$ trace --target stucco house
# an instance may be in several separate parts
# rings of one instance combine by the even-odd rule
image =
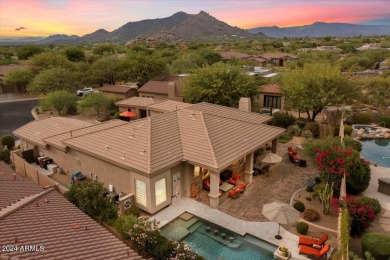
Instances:
[[[275,108],[280,110],[284,109],[284,105],[285,101],[282,93],[278,84],[267,84],[259,87],[258,96],[258,104],[264,108],[271,108],[271,106],[274,110]]]
[[[232,108],[206,103],[195,104],[187,107],[154,115],[130,122],[115,120],[95,125],[89,125],[74,119],[55,117],[31,122],[14,131],[14,135],[20,138],[21,149],[32,150],[35,156],[42,154],[53,159],[55,164],[59,165],[64,172],[81,171],[90,179],[103,182],[107,188],[112,185],[116,194],[134,194],[134,204],[141,209],[152,214],[164,208],[182,196],[190,197],[191,187],[206,178],[210,178],[210,206],[218,207],[220,194],[219,187],[220,173],[239,160],[245,162],[245,182],[252,182],[254,151],[271,141],[274,153],[278,143],[278,137],[286,130],[265,124],[273,118],[261,114],[249,112],[250,99],[241,101],[240,109]],[[208,170],[199,175],[199,167]]]
[[[102,93],[117,97],[122,99],[129,98],[134,96],[138,96],[138,87],[136,84],[132,84],[126,85],[127,84],[115,85],[111,85],[105,84],[99,89]]]
[[[150,80],[144,85],[138,89],[139,97],[146,97],[164,100],[166,99],[178,101],[183,101],[182,89],[183,87],[182,82],[183,76],[167,76],[160,80]]]

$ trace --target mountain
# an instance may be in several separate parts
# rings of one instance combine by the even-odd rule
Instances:
[[[77,39],[74,43],[88,43],[111,42],[121,42],[125,43],[129,41],[134,40],[138,37],[145,38],[152,37],[154,38],[162,32],[169,32],[175,35],[177,40],[217,40],[226,39],[249,38],[255,38],[262,37],[262,35],[254,35],[244,30],[237,27],[233,27],[223,22],[218,20],[207,13],[203,11],[194,15],[183,12],[176,13],[169,17],[156,19],[150,19],[133,22],[128,23],[111,32],[101,29],[89,34],[83,36]]]
[[[328,36],[339,37],[354,37],[362,35],[363,36],[386,35],[390,35],[390,26],[370,25],[364,25],[341,23],[330,23],[316,22],[310,25],[299,26],[289,27],[285,27],[281,28],[276,26],[270,27],[260,27],[249,29],[247,30],[251,33],[257,33],[262,32],[266,37],[275,38],[281,38],[286,37],[290,38],[307,37],[324,37]]]
[[[47,37],[8,37],[0,36],[0,46],[20,45],[32,44],[30,43],[32,43],[43,39]]]
[[[69,35],[61,34],[57,34],[55,35],[50,35],[50,36],[38,41],[32,42],[35,44],[49,44],[56,43],[67,42],[78,39],[80,37],[76,35]]]

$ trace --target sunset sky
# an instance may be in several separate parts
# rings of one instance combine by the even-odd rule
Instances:
[[[161,18],[167,17],[179,11],[183,11],[192,14],[198,13],[202,10],[219,19],[233,26],[237,26],[246,29],[261,26],[271,26],[275,25],[281,27],[310,24],[317,21],[326,22],[335,22],[367,24],[390,25],[390,0],[287,0],[281,1],[273,0],[145,0],[0,0],[0,36],[47,36],[55,34],[75,34],[81,36],[101,28],[111,31],[123,25],[128,22],[146,19]],[[27,29],[14,30],[23,26]]]

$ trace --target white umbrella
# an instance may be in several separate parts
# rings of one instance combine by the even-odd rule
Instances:
[[[263,163],[271,163],[269,164],[280,163],[282,161],[282,157],[276,154],[272,153],[266,153],[264,154],[263,154],[258,157],[258,161],[259,161]]]
[[[262,214],[268,219],[271,221],[276,222],[279,224],[279,228],[278,233],[275,237],[275,238],[280,240],[282,237],[279,235],[280,231],[280,224],[291,224],[299,220],[300,213],[294,208],[287,204],[280,203],[278,202],[272,202],[274,203],[267,204],[263,206]]]

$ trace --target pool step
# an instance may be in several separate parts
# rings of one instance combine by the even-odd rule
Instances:
[[[254,236],[249,234],[246,234],[243,238],[245,241],[255,246],[263,248],[269,251],[274,252],[277,248],[278,247],[268,242]]]
[[[193,225],[188,228],[188,231],[192,233],[193,232],[202,227],[203,225],[203,223],[199,221],[197,221],[197,222],[193,224]]]
[[[225,233],[219,233],[222,231],[214,228],[210,228],[210,230],[208,231],[206,226],[200,227],[197,231],[204,235],[205,235],[217,241],[222,244],[231,248],[239,248],[242,243],[243,242],[236,237],[233,238],[235,239],[231,242],[230,242],[229,237],[230,236],[225,234]],[[224,234],[226,235],[225,238],[221,237],[222,234]]]

